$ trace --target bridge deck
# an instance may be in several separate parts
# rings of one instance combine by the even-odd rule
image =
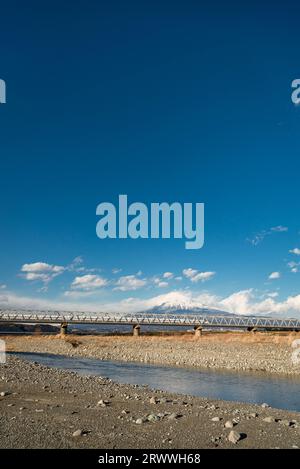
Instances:
[[[146,314],[148,313],[128,314],[88,313],[76,312],[72,313],[64,311],[42,311],[0,310],[0,322],[29,323],[51,323],[55,324],[59,323],[80,324],[95,324],[144,325],[194,326],[233,328],[266,328],[282,330],[300,329],[300,320],[284,318],[280,319],[268,317],[232,316],[224,316],[216,314],[188,314],[156,313]]]

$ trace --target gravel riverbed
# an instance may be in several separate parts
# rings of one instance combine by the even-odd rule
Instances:
[[[291,345],[296,338],[300,336],[296,334],[265,334],[261,333],[255,334],[240,333],[222,334],[207,334],[196,340],[191,336],[142,336],[138,337],[124,336],[66,336],[65,340],[57,336],[11,336],[3,337],[6,341],[8,350],[59,354],[73,356],[93,358],[104,360],[115,360],[206,368],[217,369],[223,369],[239,371],[262,371],[270,373],[278,373],[300,375],[300,364],[296,365],[292,363],[292,354],[294,350]]]
[[[106,378],[82,376],[72,372],[51,368],[7,354],[7,364],[0,364],[0,448],[176,448],[300,448],[300,413],[272,409],[266,406],[210,400],[152,390],[148,387],[122,384],[118,384]]]

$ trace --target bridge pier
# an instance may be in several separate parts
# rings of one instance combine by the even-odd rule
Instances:
[[[134,337],[138,337],[140,334],[140,325],[136,324],[138,325],[134,325],[133,328],[133,335]]]
[[[65,322],[61,323],[60,332],[61,335],[66,335],[67,333],[67,324],[68,323]]]
[[[200,338],[202,335],[202,326],[194,326],[194,328],[195,334],[194,332],[195,338]]]

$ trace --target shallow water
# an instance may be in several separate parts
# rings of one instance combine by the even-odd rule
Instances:
[[[104,361],[95,359],[66,357],[57,355],[34,353],[16,353],[17,356],[48,366],[74,371],[82,375],[90,375],[107,377],[117,382],[132,384],[147,384],[152,388],[178,393],[210,398],[260,404],[266,401],[271,407],[300,411],[300,377],[282,376],[251,372],[245,373],[222,371],[202,370],[190,368],[173,367],[135,363],[112,361]]]

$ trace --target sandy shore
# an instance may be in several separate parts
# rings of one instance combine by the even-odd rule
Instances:
[[[71,372],[50,368],[8,355],[7,363],[0,365],[0,448],[158,448],[295,448],[300,447],[300,414],[252,405],[203,399],[152,390],[146,387],[118,384],[104,378],[94,377],[83,377]],[[240,439],[235,443],[228,439]]]
[[[53,353],[102,359],[107,360],[119,360],[161,364],[242,371],[264,371],[270,373],[276,373],[300,375],[300,365],[294,365],[291,360],[293,349],[291,345],[294,340],[300,337],[300,333],[240,333],[217,333],[205,334],[199,339],[195,339],[193,335],[173,336],[142,336],[138,337],[126,336],[68,336],[64,339],[59,336],[7,336],[2,338],[6,340],[8,350]]]

